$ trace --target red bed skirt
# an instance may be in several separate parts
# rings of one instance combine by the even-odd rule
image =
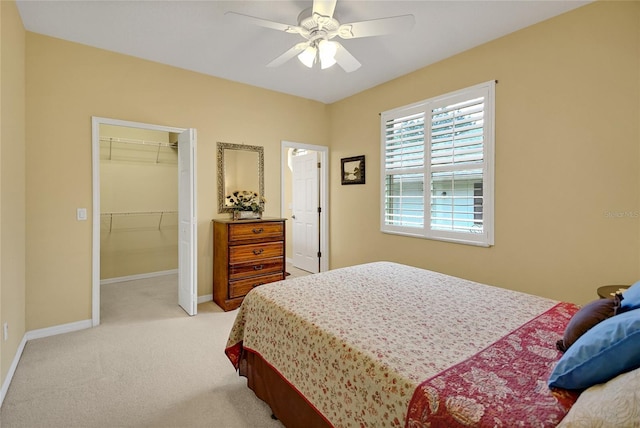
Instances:
[[[240,356],[239,365],[239,374],[247,378],[249,388],[254,391],[257,397],[266,402],[270,407],[274,416],[278,418],[287,428],[303,427],[307,428],[323,428],[333,426],[274,369],[259,355],[243,348]]]

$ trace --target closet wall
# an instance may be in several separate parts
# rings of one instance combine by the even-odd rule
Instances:
[[[164,132],[116,126],[100,125],[100,194],[101,226],[100,233],[101,247],[100,258],[101,280],[126,277],[136,275],[174,270],[178,268],[178,230],[177,226],[178,196],[177,147],[171,143],[177,141],[177,136]]]

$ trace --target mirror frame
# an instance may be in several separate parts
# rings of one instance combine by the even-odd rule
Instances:
[[[225,206],[225,173],[224,150],[239,150],[255,152],[258,154],[258,164],[259,196],[264,196],[264,148],[261,146],[256,146],[240,144],[217,142],[217,176],[218,198],[218,213],[232,213],[232,208]]]

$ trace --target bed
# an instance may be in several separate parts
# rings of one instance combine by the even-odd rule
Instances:
[[[556,426],[565,416],[580,395],[574,391],[548,387],[547,378],[561,354],[555,346],[572,316],[580,309],[575,305],[477,283],[434,272],[390,262],[375,262],[260,286],[248,294],[239,310],[224,352],[256,395],[269,404],[274,415],[287,427],[358,426],[402,427],[471,426]]]

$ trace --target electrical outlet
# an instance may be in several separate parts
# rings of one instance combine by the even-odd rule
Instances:
[[[3,325],[3,338],[5,342],[8,338],[8,324],[6,321]]]

